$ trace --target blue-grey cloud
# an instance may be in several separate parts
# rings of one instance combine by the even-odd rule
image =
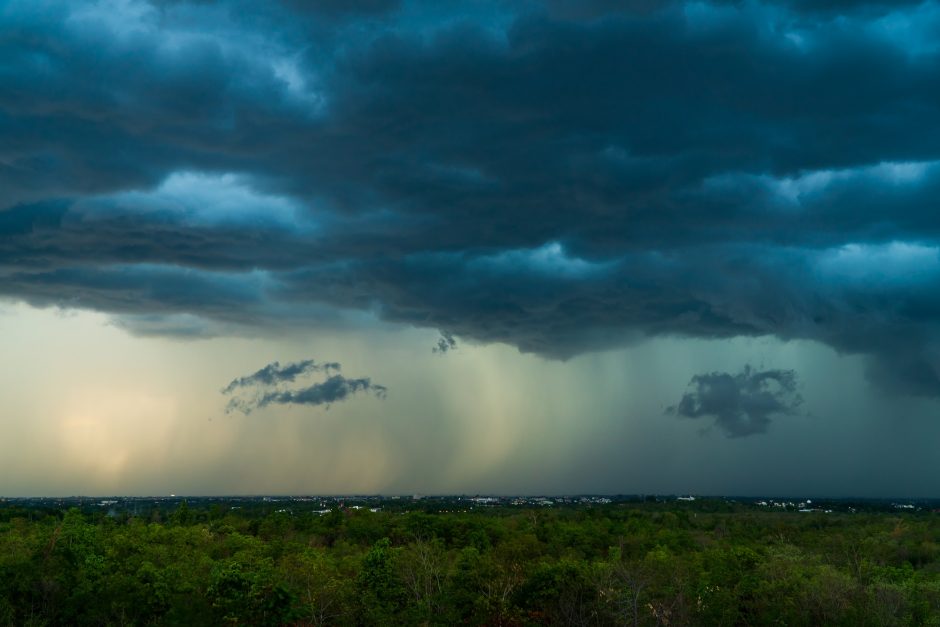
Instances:
[[[462,4],[376,0],[348,7],[339,1],[58,3],[12,0],[0,13],[0,295],[42,306],[80,307],[108,312],[130,331],[193,336],[322,325],[327,311],[364,310],[395,322],[437,328],[474,341],[508,343],[526,351],[559,358],[665,333],[707,338],[758,335],[812,339],[846,353],[868,355],[872,380],[901,393],[940,396],[940,216],[934,206],[940,190],[940,53],[933,36],[940,24],[938,2],[795,0],[760,2],[477,2]]]
[[[257,409],[265,408],[270,405],[302,405],[315,406],[324,405],[328,406],[334,403],[346,400],[351,396],[359,392],[367,391],[372,393],[378,398],[384,399],[387,393],[387,387],[372,382],[369,378],[348,379],[340,374],[329,376],[325,381],[297,390],[269,391],[253,397],[231,399],[226,407],[226,412],[239,411],[247,415]]]
[[[339,375],[333,375],[322,382],[297,390],[275,391],[263,394],[255,403],[254,408],[262,408],[272,404],[319,405],[326,405],[345,400],[350,396],[358,392],[366,391],[371,392],[378,398],[385,398],[387,391],[387,387],[373,383],[367,378],[349,379]]]
[[[684,394],[678,404],[667,409],[667,413],[690,419],[711,419],[716,427],[728,437],[743,437],[766,432],[774,416],[792,415],[797,413],[803,401],[797,390],[797,376],[794,370],[756,370],[746,365],[742,372],[736,374],[713,372],[694,376],[689,384],[692,389]]]
[[[440,354],[445,354],[451,350],[455,350],[458,345],[456,340],[453,335],[445,331],[441,331],[440,336],[436,344],[432,349],[432,352]]]
[[[315,372],[328,372],[341,370],[341,364],[334,362],[318,363],[311,359],[282,365],[276,361],[262,368],[250,375],[234,379],[222,390],[222,394],[229,394],[240,388],[259,386],[272,386],[287,382],[292,383],[299,377]]]
[[[318,362],[311,359],[281,365],[277,360],[251,374],[233,380],[220,391],[225,395],[232,395],[226,406],[226,413],[237,411],[247,414],[270,405],[307,405],[311,406],[326,405],[342,401],[359,392],[369,392],[378,398],[385,399],[387,392],[387,387],[372,382],[370,378],[347,378],[340,374],[341,366],[338,362]],[[282,386],[308,377],[314,373],[324,373],[325,380],[297,389],[286,389]]]

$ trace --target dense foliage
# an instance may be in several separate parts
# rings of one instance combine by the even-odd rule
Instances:
[[[802,513],[617,504],[560,508],[487,508],[443,512],[334,509],[328,513],[193,507],[184,502],[171,511],[113,515],[75,509],[38,511],[0,507],[0,625],[244,624],[249,625],[391,624],[758,625],[873,625],[940,624],[940,516],[929,513]]]

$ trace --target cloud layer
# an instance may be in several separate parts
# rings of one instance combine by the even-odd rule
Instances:
[[[709,418],[728,437],[743,437],[766,432],[773,416],[795,415],[803,401],[797,390],[797,376],[793,370],[756,370],[747,365],[742,372],[735,374],[714,372],[694,376],[689,384],[692,389],[684,394],[678,404],[667,409],[667,413],[693,419]]]
[[[129,1],[60,3],[12,0],[0,14],[0,294],[41,306],[79,307],[109,312],[129,331],[194,336],[323,325],[350,310],[559,358],[657,334],[720,337],[768,335],[816,340],[843,352],[869,355],[873,380],[896,392],[940,396],[940,181],[940,49],[933,34],[940,25],[938,3],[805,1],[753,2],[546,2],[453,4],[375,1],[346,10],[344,3]]]

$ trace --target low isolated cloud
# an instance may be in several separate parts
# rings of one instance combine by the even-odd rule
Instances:
[[[728,437],[743,437],[766,432],[773,416],[797,414],[802,398],[797,391],[797,376],[794,370],[757,370],[745,365],[743,372],[736,374],[713,372],[694,376],[690,382],[692,390],[685,393],[678,404],[667,409],[667,413],[693,419],[708,418]]]
[[[449,333],[441,331],[440,336],[436,344],[432,349],[433,353],[445,354],[449,351],[457,348],[457,343],[455,338]]]
[[[313,360],[304,360],[282,366],[276,361],[248,376],[237,378],[222,390],[223,394],[238,394],[231,398],[226,406],[226,413],[237,411],[247,414],[270,405],[308,405],[312,406],[327,405],[345,400],[359,392],[370,392],[383,400],[388,392],[385,386],[373,383],[369,378],[347,378],[338,373],[342,366],[335,362],[317,363]],[[327,377],[324,381],[296,389],[284,389],[279,386],[284,383],[293,383],[296,379],[323,372]]]
[[[341,370],[341,364],[334,362],[319,364],[312,360],[304,360],[299,362],[289,363],[283,366],[276,361],[250,375],[234,379],[223,390],[223,394],[229,394],[239,388],[258,386],[270,386],[285,382],[292,382],[298,377],[314,372],[327,372]]]

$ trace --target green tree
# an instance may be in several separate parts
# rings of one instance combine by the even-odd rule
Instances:
[[[398,573],[396,562],[397,555],[388,538],[384,538],[377,541],[363,559],[361,569],[356,584],[360,597],[360,611],[362,620],[368,624],[391,624],[400,623],[401,615],[407,604],[408,592]]]

